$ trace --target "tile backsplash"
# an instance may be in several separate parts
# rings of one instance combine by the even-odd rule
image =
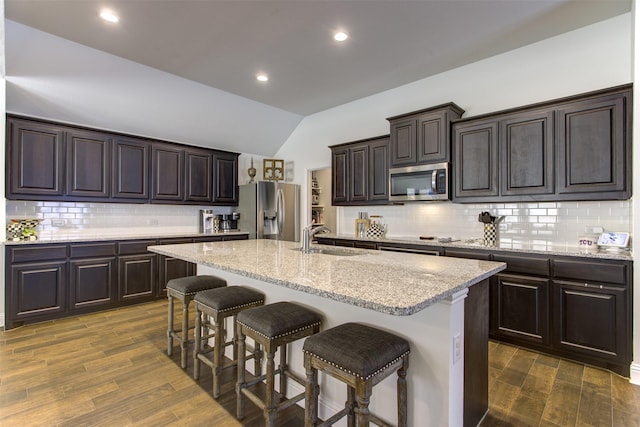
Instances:
[[[113,235],[143,232],[147,228],[157,233],[160,229],[167,234],[187,232],[186,233],[198,232],[199,209],[212,209],[215,214],[225,214],[233,212],[233,208],[229,207],[141,204],[54,202],[32,201],[14,201],[6,200],[6,214],[7,220],[15,218],[38,218],[44,220],[38,227],[39,234],[50,236],[58,234],[67,234],[75,232],[85,232],[89,234],[100,234]]]
[[[384,221],[388,226],[387,237],[417,237],[421,236],[450,237],[461,239],[481,238],[483,234],[483,224],[478,221],[478,214],[483,211],[489,211],[492,215],[505,217],[499,225],[499,236],[502,244],[510,244],[514,247],[535,245],[540,246],[560,246],[573,247],[578,245],[578,237],[585,235],[594,227],[601,227],[606,231],[631,232],[632,222],[632,200],[617,201],[514,203],[458,204],[448,202],[440,203],[409,203],[399,206],[380,206],[346,207],[339,209],[339,234],[354,234],[354,222],[360,211],[366,211],[371,215],[382,215]]]

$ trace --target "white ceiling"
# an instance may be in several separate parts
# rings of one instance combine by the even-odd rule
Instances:
[[[222,90],[304,116],[510,50],[630,11],[632,0],[270,0],[5,0],[5,18],[76,42]],[[107,6],[121,16],[118,24],[108,24],[98,17],[98,8]],[[331,39],[332,33],[338,29],[345,29],[352,37],[341,45]],[[254,75],[260,71],[268,73],[271,79],[267,84],[257,83]]]

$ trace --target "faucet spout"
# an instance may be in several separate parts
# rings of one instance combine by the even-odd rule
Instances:
[[[329,228],[325,226],[321,226],[314,228],[312,223],[306,227],[304,227],[303,232],[302,252],[308,252],[310,243],[314,235],[321,232],[332,232]]]

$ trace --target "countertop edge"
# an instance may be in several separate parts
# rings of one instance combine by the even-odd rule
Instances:
[[[47,244],[108,241],[133,240],[160,239],[185,238],[208,237],[218,237],[238,235],[249,235],[249,232],[241,231],[231,231],[233,232],[215,233],[198,233],[200,232],[188,233],[150,234],[143,235],[139,234],[105,235],[81,235],[73,236],[67,235],[55,237],[47,237],[42,239],[19,241],[5,241],[1,243],[7,246],[15,246],[39,244]]]

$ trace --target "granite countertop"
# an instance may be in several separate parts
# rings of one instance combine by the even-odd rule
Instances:
[[[421,255],[346,248],[338,248],[340,253],[355,253],[355,256],[341,256],[318,253],[303,253],[296,249],[301,243],[260,239],[250,240],[173,245],[149,246],[149,251],[181,259],[297,290],[384,313],[395,315],[411,315],[505,269],[506,264],[495,262],[442,257],[428,257]],[[338,249],[334,246],[312,245],[312,248]]]
[[[137,230],[130,233],[97,234],[93,233],[80,232],[66,233],[68,234],[58,233],[49,235],[45,234],[39,235],[38,240],[10,241],[2,242],[6,245],[42,244],[55,243],[63,243],[91,241],[133,240],[142,239],[185,238],[222,236],[237,235],[245,235],[249,234],[248,232],[238,231],[221,232],[217,233],[183,232],[172,232],[168,233],[156,230],[144,230],[144,232]]]
[[[384,239],[375,239],[359,238],[352,235],[333,234],[326,233],[315,235],[318,237],[323,237],[347,240],[366,241],[384,243],[397,243],[428,246],[431,247],[458,248],[505,252],[534,253],[550,255],[571,256],[587,258],[610,259],[633,261],[633,254],[629,251],[611,251],[601,250],[594,252],[581,252],[577,246],[571,246],[556,244],[552,244],[541,242],[523,242],[515,243],[501,242],[495,247],[487,247],[481,244],[481,239],[466,239],[455,241],[448,243],[444,242],[440,242],[436,239],[430,240],[422,240],[417,237],[388,237]]]

